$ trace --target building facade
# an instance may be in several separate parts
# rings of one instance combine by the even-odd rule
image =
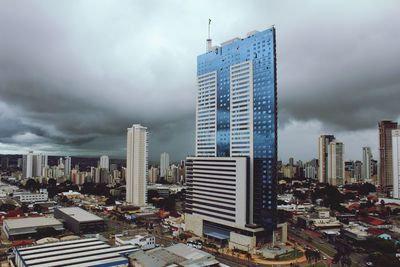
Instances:
[[[328,181],[328,174],[329,170],[328,165],[328,149],[330,142],[334,141],[335,137],[332,135],[321,135],[319,138],[318,152],[319,158],[319,163],[318,176],[319,182],[323,183],[327,183]]]
[[[147,132],[147,128],[142,126],[138,124],[134,124],[132,127],[127,129],[127,156],[126,179],[126,202],[138,206],[142,206],[146,204],[147,182],[148,160],[148,142],[147,140],[148,136]]]
[[[366,180],[370,180],[372,175],[371,172],[371,167],[372,155],[371,148],[369,147],[363,147],[362,150],[363,157],[362,168],[362,179]]]
[[[104,155],[100,157],[100,168],[102,169],[106,169],[108,172],[109,168],[109,157],[106,155]]]
[[[396,198],[400,198],[400,129],[396,129],[398,130],[392,130],[392,138],[393,168],[393,197]]]
[[[160,157],[160,177],[165,178],[166,178],[166,175],[169,169],[169,154],[165,152],[163,152]]]
[[[328,183],[335,186],[338,185],[342,185],[344,182],[345,175],[344,154],[344,146],[342,142],[339,142],[335,140],[335,141],[330,142],[328,148]]]
[[[391,190],[393,186],[393,168],[392,145],[392,130],[398,128],[397,122],[389,121],[380,121],[378,125],[379,127],[379,141],[380,163],[380,167],[379,171],[380,179],[380,185],[383,191],[387,192]]]
[[[260,32],[255,31],[248,33],[245,38],[235,38],[213,47],[206,53],[198,56],[197,63],[198,92],[197,97],[196,120],[196,156],[200,159],[209,158],[207,171],[222,170],[220,166],[214,162],[221,158],[234,161],[238,158],[246,158],[248,162],[248,175],[236,177],[245,185],[246,196],[243,203],[246,208],[246,214],[242,214],[246,226],[259,227],[271,232],[276,226],[276,174],[277,152],[277,88],[276,69],[275,28],[271,28]],[[202,182],[204,193],[211,192],[215,182],[203,178]],[[189,179],[190,168],[187,164],[187,182],[201,179],[199,174],[195,174]],[[228,226],[233,222],[228,220],[218,219],[218,224]],[[192,201],[196,203],[200,199],[198,195],[193,195]],[[209,209],[218,213],[219,208],[210,206]],[[193,191],[196,185],[194,181],[189,187]],[[213,200],[214,205],[222,206],[217,201]],[[188,162],[196,159],[190,158]],[[188,209],[189,213],[193,211]]]

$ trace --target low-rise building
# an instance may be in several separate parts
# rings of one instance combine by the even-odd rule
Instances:
[[[40,189],[39,193],[34,193],[23,191],[25,192],[15,192],[13,193],[13,197],[22,203],[27,203],[44,202],[48,201],[48,193],[46,189]]]
[[[15,249],[15,258],[9,260],[12,262],[12,266],[23,267],[44,267],[67,266],[117,266],[119,267],[128,266],[129,262],[126,256],[127,255],[140,249],[131,245],[112,247],[104,242],[94,238],[88,238],[69,241],[64,241]]]
[[[129,255],[131,263],[134,267],[153,267],[176,266],[183,266],[181,267],[196,266],[200,267],[203,266],[220,266],[218,261],[216,260],[214,256],[208,253],[188,246],[180,243],[166,248],[160,247],[152,250],[146,251],[139,250]]]
[[[61,234],[64,230],[63,224],[58,220],[52,217],[30,217],[26,218],[5,219],[3,222],[3,230],[9,240],[29,239],[33,238],[35,239],[54,234]]]
[[[142,235],[129,236],[125,236],[121,234],[119,235],[115,235],[115,241],[116,245],[120,246],[123,245],[132,245],[137,246],[144,250],[152,249],[156,247],[156,244],[155,237],[151,235],[142,236]]]
[[[73,232],[77,234],[96,233],[104,231],[104,220],[101,218],[95,215],[80,208],[76,207],[68,207],[66,208],[58,208],[54,210],[54,216],[64,222],[66,227]]]

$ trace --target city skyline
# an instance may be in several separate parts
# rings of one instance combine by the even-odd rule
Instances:
[[[89,4],[73,5],[66,3],[55,6],[30,4],[27,13],[18,8],[18,4],[2,2],[0,10],[2,25],[0,32],[2,36],[10,36],[1,44],[0,56],[6,64],[0,64],[2,85],[0,89],[0,149],[2,153],[26,153],[31,150],[48,154],[99,156],[105,154],[111,157],[125,158],[124,129],[133,123],[141,123],[149,128],[149,160],[156,162],[162,152],[167,151],[174,162],[194,153],[194,110],[196,89],[194,57],[205,49],[208,18],[212,19],[211,36],[215,44],[239,36],[243,36],[251,29],[260,30],[274,24],[280,32],[277,36],[279,99],[279,131],[278,158],[285,161],[290,157],[304,160],[317,158],[317,139],[320,134],[332,134],[346,145],[345,159],[361,159],[363,146],[370,146],[374,159],[378,159],[378,121],[385,119],[400,121],[396,101],[399,97],[399,62],[394,55],[398,53],[399,40],[394,34],[400,23],[395,13],[399,3],[388,1],[381,3],[365,1],[348,3],[344,1],[330,5],[317,2],[297,3],[280,3],[255,1],[250,3],[236,3],[228,7],[233,16],[221,16],[220,11],[225,8],[226,3],[213,4],[214,10],[207,9],[207,4],[196,2],[185,5],[174,2],[152,9],[153,16],[147,20],[138,15],[146,5],[124,4],[113,5],[98,3],[93,10],[87,9]],[[362,5],[363,12],[343,12],[349,6]],[[20,24],[20,20],[29,21],[30,33]],[[186,15],[178,18],[173,10],[183,11]],[[244,4],[251,12],[242,15]],[[111,38],[101,33],[107,30],[112,33]],[[185,27],[189,24],[193,26],[189,33]],[[156,82],[156,77],[167,82]],[[53,14],[59,15],[56,21]],[[240,19],[234,14],[241,14]]]

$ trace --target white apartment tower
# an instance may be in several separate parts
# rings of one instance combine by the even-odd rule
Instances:
[[[363,147],[362,149],[363,153],[363,157],[362,172],[362,179],[367,179],[367,180],[371,179],[371,165],[372,155],[371,148],[369,147]]]
[[[100,157],[100,168],[109,170],[109,157],[106,155],[104,155]]]
[[[163,152],[160,157],[160,177],[162,177],[166,178],[169,168],[169,154],[165,152]]]
[[[144,206],[146,203],[147,171],[148,167],[148,143],[147,128],[142,126],[139,124],[134,124],[132,127],[127,129],[127,156],[126,179],[126,202],[132,204],[136,206]]]
[[[400,129],[395,129],[397,130],[392,130],[392,148],[393,158],[392,156],[393,164],[393,197],[396,198],[400,198]]]
[[[34,154],[33,156],[33,151],[29,151],[29,153],[25,155],[23,155],[23,178],[28,178],[33,177],[33,160]]]
[[[71,157],[67,156],[66,158],[65,156],[64,167],[64,174],[67,178],[68,177],[70,176],[71,168]]]
[[[345,171],[344,166],[344,147],[343,143],[335,140],[331,142],[330,141],[328,148],[328,183],[332,185],[339,185],[343,184]]]
[[[335,137],[332,135],[322,135],[319,137],[318,152],[319,159],[318,178],[320,183],[327,183],[328,181],[328,152],[328,147],[330,142],[334,141]]]

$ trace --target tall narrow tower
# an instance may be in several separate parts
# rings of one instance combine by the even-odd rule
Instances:
[[[378,127],[379,125],[379,141],[380,163],[380,185],[385,192],[391,191],[393,184],[393,170],[392,147],[392,130],[398,128],[397,122],[387,121],[380,121]]]
[[[126,202],[132,204],[136,206],[144,206],[146,203],[147,178],[148,156],[147,128],[142,126],[138,124],[134,124],[132,127],[127,129],[127,156],[126,179]]]

